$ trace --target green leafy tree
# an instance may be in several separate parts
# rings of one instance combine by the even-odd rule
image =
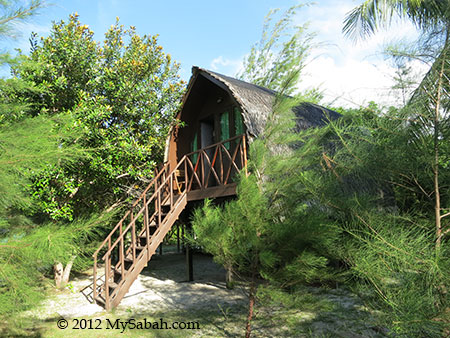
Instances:
[[[157,42],[157,36],[138,36],[134,27],[126,29],[117,22],[106,32],[105,39],[101,45],[93,40],[93,32],[79,21],[75,13],[65,22],[55,23],[49,36],[33,43],[35,47],[29,59],[14,68],[16,76],[39,89],[39,95],[31,95],[28,99],[33,106],[32,114],[52,115],[58,113],[71,114],[76,118],[73,126],[78,132],[77,144],[90,151],[89,156],[80,161],[77,167],[61,165],[36,174],[32,188],[33,193],[42,212],[54,219],[72,219],[77,215],[100,209],[106,206],[119,205],[143,186],[152,175],[156,164],[161,161],[167,132],[175,122],[175,117],[184,85],[177,74],[179,67]]]
[[[447,35],[448,28],[449,10],[448,5],[445,1],[435,0],[417,0],[413,1],[393,0],[383,0],[379,1],[371,0],[366,0],[352,10],[345,19],[343,30],[345,34],[354,38],[361,37],[366,37],[372,34],[380,28],[387,28],[391,23],[394,15],[398,16],[402,18],[407,18],[421,30],[425,33],[440,30],[440,35],[443,36]]]
[[[0,125],[7,121],[13,121],[18,120],[25,115],[29,108],[29,104],[22,94],[26,92],[28,96],[32,91],[37,95],[37,89],[31,84],[27,84],[20,80],[15,78],[9,79],[0,78]],[[4,0],[0,2],[0,39],[8,39],[17,37],[19,33],[15,28],[15,24],[26,21],[39,12],[39,10],[46,6],[46,2],[41,0],[24,1],[18,0]],[[2,53],[0,55],[0,66],[4,67],[18,63],[20,58],[11,56],[10,53]]]
[[[12,62],[14,77],[0,82],[0,314],[4,315],[27,308],[43,298],[42,283],[54,268],[56,273],[55,283],[62,288],[67,281],[73,264],[76,269],[85,269],[99,234],[112,222],[114,215],[103,210],[113,203],[125,199],[129,190],[149,176],[160,156],[167,130],[174,121],[173,117],[183,84],[176,75],[178,67],[156,42],[156,37],[138,37],[133,28],[126,30],[118,24],[112,26],[102,47],[93,40],[93,33],[73,15],[67,23],[57,23],[48,38],[38,40],[36,35],[32,35],[32,51],[30,57],[22,56]],[[42,213],[51,217],[37,218]]]

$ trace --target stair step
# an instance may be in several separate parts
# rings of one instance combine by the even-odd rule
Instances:
[[[118,283],[119,282],[120,282],[122,278],[122,274],[120,269],[114,269],[113,272],[113,278],[114,282]]]
[[[150,230],[150,234],[149,238],[151,238],[153,233],[154,233],[155,230],[156,232],[156,227],[151,227]],[[146,239],[147,237],[147,236],[145,233],[138,236],[138,237],[142,239]],[[151,231],[154,230],[153,232]],[[152,229],[153,228],[155,229]]]
[[[170,207],[170,199],[170,198],[166,200],[168,201],[163,201],[165,202],[160,205],[163,207]],[[180,197],[180,195],[174,195],[173,198],[173,204],[175,204],[178,200]]]
[[[130,268],[134,261],[132,257],[125,257],[124,259],[125,269],[128,270]]]
[[[95,302],[100,303],[99,305],[103,307],[105,307],[106,303],[106,302],[102,297],[98,296],[96,297],[95,298]]]
[[[114,274],[121,274],[121,268],[113,268],[112,271]]]
[[[138,236],[138,244],[144,248],[147,243],[147,236],[145,233]],[[149,237],[150,239],[155,232],[156,232],[157,228],[156,226],[150,226],[149,229]]]
[[[118,284],[114,282],[109,282],[108,286],[110,287],[108,288],[116,289],[118,286]]]

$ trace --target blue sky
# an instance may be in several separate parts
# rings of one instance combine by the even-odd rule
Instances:
[[[53,0],[53,5],[41,10],[41,14],[25,24],[21,24],[22,37],[15,41],[3,41],[3,47],[7,49],[18,47],[25,52],[29,49],[28,39],[31,30],[45,36],[49,33],[52,21],[66,20],[71,13],[77,12],[82,23],[88,25],[95,33],[95,40],[102,40],[104,32],[119,17],[122,24],[126,26],[135,25],[139,34],[159,35],[159,42],[174,59],[181,63],[181,77],[188,81],[193,64],[232,76],[241,68],[243,58],[249,51],[252,45],[260,39],[264,18],[270,9],[277,8],[286,9],[299,2],[294,0],[229,0],[225,1],[209,0],[81,0]],[[392,103],[388,95],[394,69],[385,61],[380,53],[383,46],[394,37],[414,36],[415,30],[409,23],[399,22],[389,31],[379,33],[362,43],[355,44],[342,36],[341,32],[344,15],[362,1],[347,0],[324,0],[300,10],[295,20],[298,24],[310,23],[310,30],[317,33],[317,41],[325,44],[318,49],[314,50],[299,89],[320,86],[325,95],[324,102],[350,106],[364,105],[370,100]],[[416,69],[422,69],[419,64]]]

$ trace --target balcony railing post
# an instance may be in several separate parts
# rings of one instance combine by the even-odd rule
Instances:
[[[242,139],[243,150],[244,164],[245,172],[246,176],[248,176],[247,167],[247,159],[246,142],[246,138],[244,133]]]
[[[203,151],[200,151],[199,156],[200,163],[201,181],[201,188],[203,189],[205,185],[204,178],[204,167],[205,169],[204,160]]]
[[[184,178],[185,184],[184,188],[185,192],[188,192],[188,179],[187,162],[187,157],[185,157],[184,160],[184,174],[185,172],[184,176],[185,176]]]
[[[223,172],[224,174],[223,165],[223,161],[222,148],[219,144],[220,158],[220,184],[223,185],[224,185],[224,181]]]

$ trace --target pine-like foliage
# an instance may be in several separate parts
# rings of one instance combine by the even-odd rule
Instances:
[[[383,114],[375,113],[376,106],[372,106],[370,110],[347,113],[344,117],[336,121],[331,121],[323,131],[328,133],[327,139],[332,142],[333,147],[322,145],[314,156],[321,164],[305,184],[316,197],[317,201],[332,218],[342,231],[340,257],[345,261],[356,281],[356,288],[373,310],[381,310],[382,325],[395,332],[410,336],[440,336],[445,322],[445,310],[449,303],[447,291],[449,280],[448,249],[443,245],[439,251],[435,249],[434,221],[434,204],[429,192],[433,190],[433,173],[429,165],[430,154],[422,151],[412,142],[415,128],[414,124],[408,123],[409,112],[393,110]],[[448,183],[447,170],[441,170],[441,181],[443,185]],[[446,192],[442,197],[445,202],[449,196]]]
[[[274,259],[272,253],[266,245],[269,230],[272,225],[272,219],[267,200],[260,190],[254,175],[247,177],[243,174],[240,179],[237,199],[229,202],[222,206],[215,206],[207,199],[203,208],[197,209],[194,214],[193,228],[200,244],[207,251],[213,254],[216,261],[237,274],[249,275],[258,273],[262,266],[272,266]]]
[[[34,95],[42,94],[41,90],[32,84],[16,78],[0,81],[0,315],[4,316],[24,309],[43,299],[43,285],[46,281],[45,276],[50,276],[54,262],[65,263],[75,255],[75,268],[84,268],[92,250],[91,246],[97,237],[98,229],[111,221],[112,214],[97,214],[85,219],[80,219],[70,224],[53,223],[43,224],[32,217],[35,207],[29,188],[33,176],[44,169],[64,162],[68,166],[74,166],[81,157],[85,158],[89,150],[80,148],[76,142],[79,135],[73,128],[74,120],[71,114],[54,114],[50,116],[31,114],[34,108],[33,101],[28,99]],[[10,31],[5,25],[26,18],[42,6],[42,1],[1,1],[0,35]],[[3,54],[1,61],[17,64],[17,60]]]
[[[114,213],[108,214],[93,214],[89,219],[81,219],[66,225],[51,223],[32,228],[22,229],[0,239],[0,316],[23,310],[43,300],[45,286],[53,287],[53,283],[43,277],[50,277],[56,261],[65,264],[75,255],[74,268],[82,271],[91,261],[91,256],[97,247],[93,245],[99,238],[103,224],[111,222]]]
[[[2,217],[1,225],[10,223],[12,215],[5,216],[15,210],[30,211],[31,206],[31,197],[27,192],[27,188],[30,183],[29,179],[33,174],[48,165],[54,164],[62,160],[74,162],[81,153],[70,141],[74,136],[71,131],[67,129],[71,119],[67,117],[38,117],[34,118],[26,118],[19,122],[3,124],[0,129],[0,213]]]

